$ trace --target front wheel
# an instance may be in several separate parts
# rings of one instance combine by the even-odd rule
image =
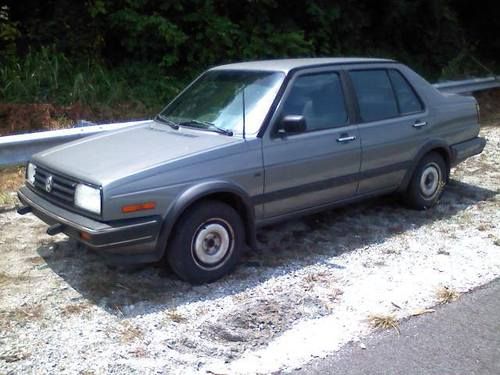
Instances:
[[[188,209],[181,217],[174,229],[174,233],[167,250],[167,260],[173,271],[183,280],[196,284],[211,282],[220,278],[232,270],[240,258],[244,243],[244,233],[242,221],[237,212],[229,205],[216,201],[203,201]]]
[[[448,170],[442,156],[435,152],[431,152],[423,157],[419,163],[413,175],[405,195],[405,202],[411,207],[419,210],[423,210],[432,207],[437,203],[446,184],[448,177]]]

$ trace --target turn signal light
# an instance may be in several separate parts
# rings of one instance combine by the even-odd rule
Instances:
[[[91,236],[89,233],[85,232],[81,231],[83,232],[80,232],[80,237],[81,239],[86,241],[90,241],[92,237]]]
[[[154,202],[146,202],[144,203],[127,205],[122,207],[121,209],[123,213],[130,213],[139,211],[150,210],[156,208],[156,203]]]

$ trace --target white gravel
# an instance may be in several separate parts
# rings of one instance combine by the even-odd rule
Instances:
[[[437,208],[423,212],[406,210],[392,197],[382,198],[289,222],[259,231],[260,251],[248,254],[233,275],[211,285],[194,287],[178,280],[161,265],[143,267],[135,270],[108,269],[96,255],[63,236],[51,237],[44,234],[46,226],[31,215],[19,217],[13,211],[0,214],[0,373],[97,373],[197,373],[248,374],[286,371],[300,366],[313,358],[327,355],[351,340],[360,340],[372,331],[367,317],[374,314],[394,314],[399,320],[437,303],[437,290],[445,286],[458,292],[465,292],[500,276],[500,205],[499,201],[500,161],[500,126],[481,131],[489,140],[485,152],[461,165],[452,174],[453,179]]]

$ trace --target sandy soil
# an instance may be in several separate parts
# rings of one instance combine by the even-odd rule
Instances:
[[[399,320],[436,304],[444,287],[459,294],[500,277],[500,127],[488,127],[481,132],[489,140],[484,153],[465,162],[452,172],[452,180],[436,208],[422,212],[411,211],[401,206],[394,197],[378,199],[281,224],[259,231],[260,251],[247,254],[233,274],[216,283],[194,287],[178,280],[161,264],[132,269],[109,269],[98,256],[63,236],[50,237],[45,234],[46,226],[31,215],[20,217],[11,210],[0,214],[0,373],[180,373],[266,373],[289,370],[336,350],[349,341],[360,341],[373,330],[368,317],[390,315]]]

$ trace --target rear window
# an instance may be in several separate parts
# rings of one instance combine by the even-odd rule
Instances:
[[[423,107],[421,102],[413,89],[402,75],[401,73],[395,70],[389,70],[389,75],[392,82],[395,93],[398,101],[400,112],[402,114],[408,114],[422,111]]]
[[[388,75],[386,70],[362,70],[358,71],[351,71],[350,76],[356,92],[361,117],[364,122],[376,121],[398,116],[399,115],[397,101]]]

